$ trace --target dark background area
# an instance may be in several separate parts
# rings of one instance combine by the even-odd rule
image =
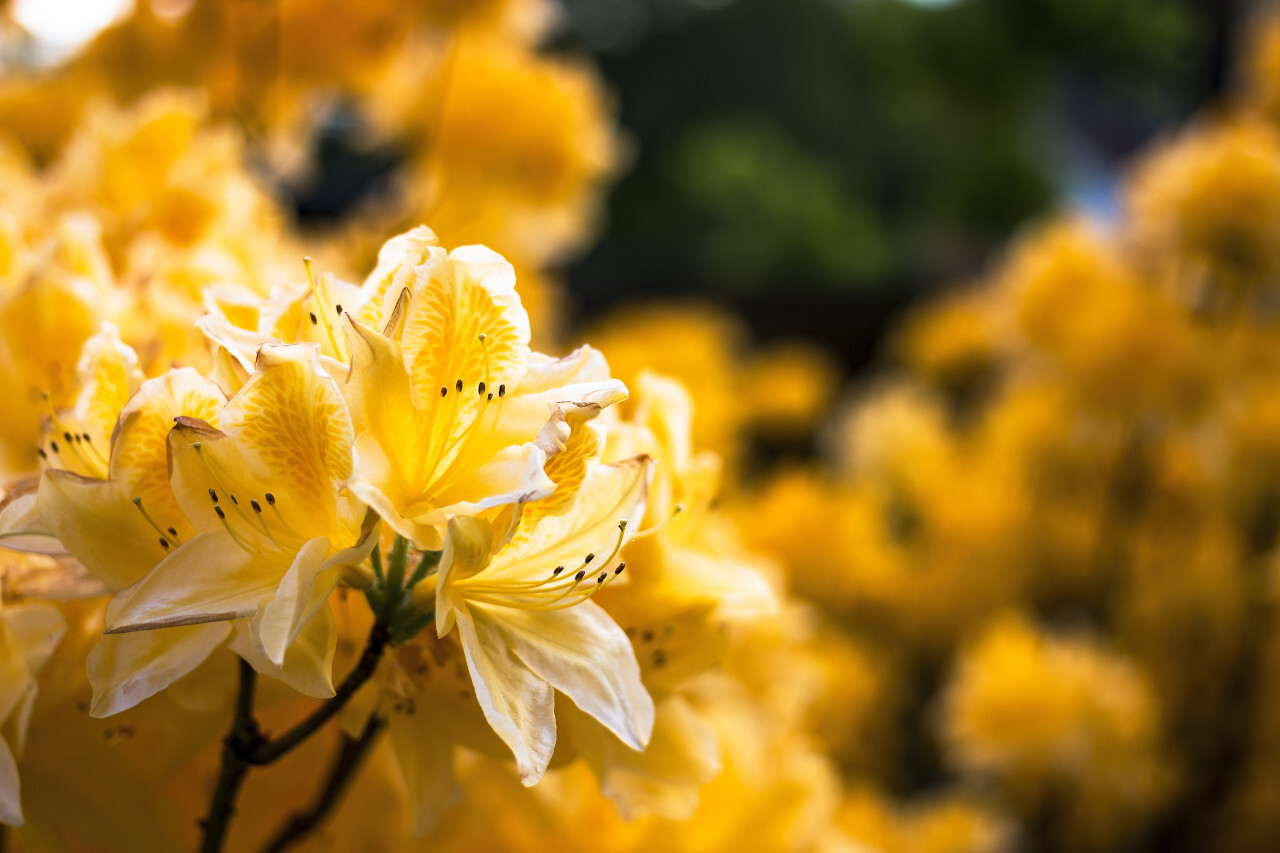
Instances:
[[[609,198],[607,220],[595,248],[567,269],[576,321],[586,322],[634,299],[703,297],[725,302],[742,315],[759,340],[802,336],[830,348],[849,370],[865,364],[898,314],[920,296],[976,276],[1018,229],[1065,205],[1103,216],[1115,208],[1117,174],[1130,157],[1157,134],[1176,126],[1223,90],[1226,46],[1238,38],[1253,9],[1249,3],[1220,0],[587,0],[561,0],[569,14],[556,49],[590,51],[616,96],[620,121],[632,144],[633,160]]]

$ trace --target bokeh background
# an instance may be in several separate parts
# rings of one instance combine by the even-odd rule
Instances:
[[[90,199],[116,216],[107,168],[69,140],[82,120],[109,141],[142,120],[93,112],[99,96],[125,107],[160,85],[196,86],[205,100],[177,112],[237,127],[251,180],[279,205],[288,243],[357,278],[388,234],[425,220],[449,246],[482,239],[513,259],[546,351],[590,340],[630,385],[647,368],[685,381],[696,403],[695,439],[726,460],[720,507],[752,554],[770,560],[789,595],[786,614],[729,647],[722,662],[776,722],[754,778],[739,755],[737,787],[708,788],[700,813],[661,838],[673,848],[974,853],[1013,851],[1271,851],[1280,837],[1280,622],[1276,598],[1280,489],[1280,35],[1269,3],[1228,0],[592,0],[333,4],[138,0],[138,6],[14,0],[6,5],[0,125],[57,184],[56,198]],[[141,220],[109,216],[108,250],[124,281],[138,261],[132,235],[151,227],[180,247],[161,206]],[[504,45],[467,53],[405,35],[437,27],[483,26]],[[564,849],[594,849],[576,811],[555,828]],[[429,839],[422,849],[481,849],[460,830]],[[540,849],[550,817],[540,814],[515,849]],[[768,815],[742,823],[743,807]]]

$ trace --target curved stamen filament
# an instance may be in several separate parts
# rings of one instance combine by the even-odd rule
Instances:
[[[336,357],[344,359],[343,353],[339,346],[331,323],[328,318],[328,313],[325,309],[325,305],[319,292],[312,270],[310,257],[304,257],[303,262],[310,288],[317,305],[317,313],[322,321]],[[340,315],[340,306],[338,306],[339,311]]]
[[[259,549],[253,547],[236,533],[227,520],[225,512],[220,505],[215,505],[215,512],[220,522],[236,544],[243,550],[252,555],[258,555],[262,553]]]
[[[619,574],[625,564],[621,564],[611,574],[608,568],[622,547],[628,522],[624,518],[618,523],[619,536],[611,552],[596,565],[601,571],[594,586],[584,592],[579,588],[587,576],[587,567],[595,561],[595,553],[588,554],[581,564],[565,579],[563,565],[557,567],[548,578],[540,581],[507,583],[486,579],[475,582],[464,580],[457,582],[458,590],[469,600],[501,606],[508,606],[526,609],[561,609],[584,601]]]
[[[99,454],[99,460],[91,460],[80,451],[76,439],[80,437],[79,432],[73,435],[66,427],[59,417],[48,392],[42,392],[41,396],[47,407],[55,431],[61,433],[68,448],[84,468],[87,473],[99,479],[106,479],[108,474],[105,463]],[[59,453],[59,449],[55,442],[51,442],[51,447],[55,453]]]
[[[170,539],[175,546],[183,544],[178,536],[175,528],[171,527],[163,529],[158,525],[144,507],[142,498],[139,496],[133,498],[131,502],[146,520],[160,536],[160,540],[163,547],[167,549]]]

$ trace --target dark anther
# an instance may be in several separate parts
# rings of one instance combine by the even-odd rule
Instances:
[[[485,394],[486,386],[485,382],[481,381],[478,385],[478,394],[483,395]]]
[[[176,538],[178,534],[174,527],[168,527],[167,530],[170,534]]]
[[[602,585],[608,574],[607,572],[602,572],[597,579],[597,583],[599,586],[601,583]]]
[[[626,564],[627,563],[623,562],[618,565],[614,572],[615,575],[621,574],[625,568]]]
[[[218,516],[221,520],[225,520],[225,513],[220,505],[215,505],[215,511]]]
[[[589,564],[593,561],[595,556],[594,553],[590,553],[585,557],[584,564]]]
[[[492,401],[494,396],[495,395],[491,392],[490,391],[487,395],[487,401]]]
[[[447,396],[448,391],[448,387],[441,387],[440,392],[441,390],[441,396],[443,397]]]
[[[56,441],[50,441],[50,447],[55,454],[59,452],[59,448]]]
[[[552,575],[555,576],[559,575],[563,571],[565,567],[563,565],[559,565],[553,570]]]
[[[460,393],[463,391],[464,385],[462,379],[457,379],[455,385],[456,391]]]
[[[64,433],[64,440],[70,445],[73,441],[72,434],[68,431]]]
[[[218,496],[214,488],[210,487],[208,490],[208,493],[213,503],[217,504],[219,500]]]
[[[41,459],[47,459],[48,457],[46,452],[41,448],[37,448],[37,452]]]
[[[665,653],[660,649],[653,651],[652,659],[655,666],[660,668],[666,665],[667,659]]]
[[[506,387],[505,384],[499,384],[498,395],[500,398],[505,396]]]
[[[158,541],[162,548],[166,550],[170,547],[168,542],[164,537],[160,537]]]
[[[309,318],[313,325],[318,325],[318,318],[314,312],[309,312]]]
[[[343,313],[343,308],[340,304],[336,304],[335,307],[337,316],[341,316]]]
[[[251,499],[250,503],[252,508],[255,513],[259,513],[263,512],[259,503],[256,499]]]
[[[273,494],[269,492],[265,494],[265,498],[268,504],[269,505],[274,506],[276,502],[276,498]]]
[[[234,494],[229,493],[228,496],[233,504],[238,506],[238,501]]]
[[[87,432],[82,434],[83,440],[87,443],[91,443],[91,436]]]
[[[648,643],[653,642],[655,638],[655,632],[651,629],[647,629],[642,633],[642,638],[643,642]]]
[[[581,581],[585,576],[585,571],[579,571],[575,576],[575,581]]]

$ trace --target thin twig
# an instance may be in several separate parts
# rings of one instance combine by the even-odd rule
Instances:
[[[355,776],[363,760],[373,745],[385,722],[376,715],[370,718],[359,738],[355,739],[344,735],[342,745],[335,758],[325,783],[312,805],[305,810],[297,812],[285,823],[270,843],[263,848],[263,853],[282,853],[314,831],[328,818],[331,811],[335,808]]]
[[[270,764],[296,747],[333,717],[355,693],[375,672],[390,639],[390,632],[387,626],[380,621],[375,623],[361,658],[356,666],[338,688],[334,695],[303,721],[280,737],[272,740],[260,740],[243,756],[249,764],[260,765]]]
[[[247,661],[240,660],[239,690],[233,724],[224,742],[222,764],[218,781],[211,802],[208,816],[201,824],[203,831],[201,853],[220,853],[230,819],[235,810],[235,801],[250,765],[245,756],[263,739],[253,712],[254,696],[256,684],[256,672]]]

